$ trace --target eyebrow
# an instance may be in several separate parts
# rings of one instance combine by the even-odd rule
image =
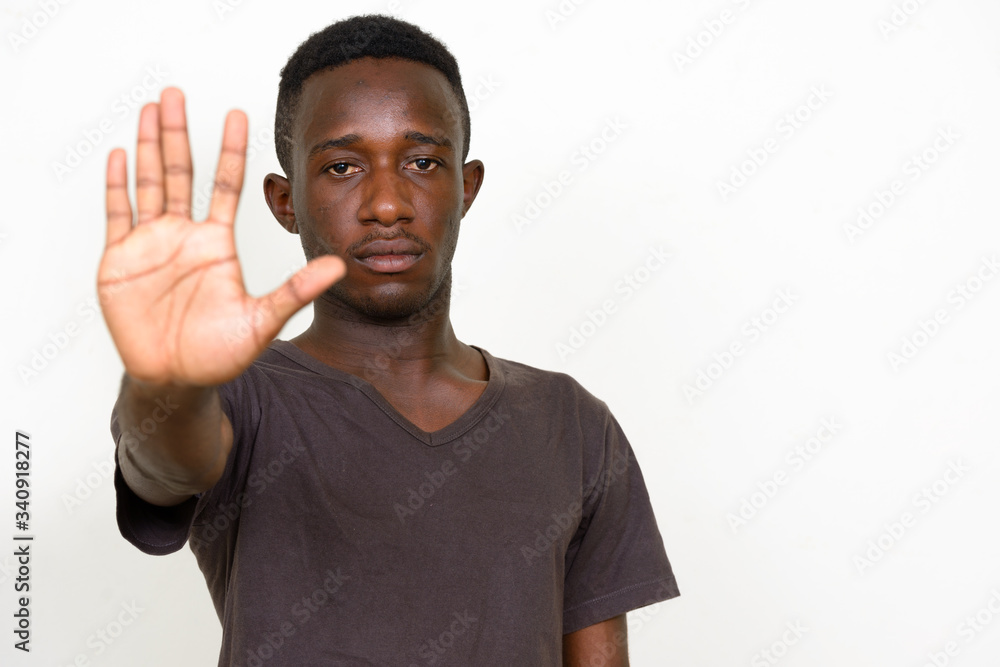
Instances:
[[[309,159],[317,154],[332,148],[342,148],[348,146],[361,140],[360,135],[352,133],[334,139],[330,139],[314,146],[309,152]]]
[[[427,144],[451,148],[453,147],[452,141],[446,137],[440,139],[432,136],[426,135],[417,131],[408,131],[403,137],[418,144]]]
[[[350,133],[334,139],[329,139],[314,146],[309,152],[308,156],[310,159],[320,153],[329,149],[348,147],[362,140],[361,136],[355,133]],[[453,148],[453,143],[446,137],[439,138],[434,136],[428,135],[418,131],[411,130],[404,133],[404,138],[417,144],[425,144],[450,148]]]

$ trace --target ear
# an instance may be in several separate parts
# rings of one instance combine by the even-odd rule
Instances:
[[[273,215],[288,232],[298,235],[298,229],[295,218],[290,181],[284,177],[270,172],[265,178],[263,184],[265,199]]]
[[[463,218],[471,206],[477,195],[484,178],[484,164],[479,160],[473,160],[466,163],[463,167]]]

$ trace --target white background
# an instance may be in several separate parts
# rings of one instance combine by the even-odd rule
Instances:
[[[894,29],[892,0],[564,1],[482,3],[399,0],[393,12],[440,37],[458,57],[473,110],[472,156],[486,162],[486,182],[464,225],[455,267],[453,318],[458,336],[499,356],[570,373],[611,406],[637,452],[683,596],[630,615],[632,665],[767,665],[766,648],[785,666],[925,665],[987,666],[1000,657],[1000,588],[997,380],[1000,283],[983,259],[1000,258],[997,197],[999,5],[988,0],[900,1]],[[307,34],[349,14],[390,11],[389,2],[340,2],[67,2],[46,18],[42,2],[7,1],[0,16],[4,214],[0,220],[0,265],[4,294],[0,541],[0,664],[215,665],[221,632],[201,574],[189,549],[168,557],[147,557],[120,538],[115,523],[109,421],[122,367],[95,304],[95,277],[104,238],[104,164],[110,148],[123,145],[133,158],[139,106],[170,84],[186,91],[198,188],[211,182],[226,110],[245,109],[260,149],[250,162],[236,230],[249,291],[269,292],[303,262],[298,239],[276,225],[261,197],[261,178],[278,167],[270,137],[279,69]],[[16,428],[30,433],[32,444],[32,654],[13,651],[13,442]],[[143,610],[109,646],[96,639],[97,630],[114,631],[123,603]],[[839,426],[802,464],[793,452],[817,434],[824,419]],[[645,269],[651,246],[672,255],[664,267]],[[308,308],[293,319],[281,337],[295,336],[311,319]],[[555,197],[544,189],[566,169],[570,182]],[[883,214],[855,230],[860,206]],[[152,89],[142,87],[148,69],[165,73]],[[769,309],[782,292],[792,304],[780,314]],[[90,153],[60,174],[70,152]],[[618,281],[645,280],[629,294]],[[743,353],[730,359],[723,353],[736,342]],[[111,131],[91,141],[106,118]],[[740,184],[724,197],[719,183]],[[597,316],[607,299],[615,312]]]

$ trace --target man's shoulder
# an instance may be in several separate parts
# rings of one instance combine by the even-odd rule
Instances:
[[[519,392],[534,396],[548,404],[557,401],[576,406],[578,408],[589,408],[598,412],[607,412],[608,408],[605,402],[594,395],[575,378],[567,373],[538,367],[514,360],[492,356],[493,360],[499,370],[503,373],[505,386],[508,391]],[[476,347],[481,351],[489,353],[481,348]]]

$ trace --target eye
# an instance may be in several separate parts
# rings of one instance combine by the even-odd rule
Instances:
[[[439,161],[431,158],[417,158],[407,163],[407,166],[413,165],[413,170],[420,171],[432,171],[440,165]]]
[[[336,162],[328,168],[328,171],[336,175],[348,175],[359,172],[361,168],[346,162]]]

